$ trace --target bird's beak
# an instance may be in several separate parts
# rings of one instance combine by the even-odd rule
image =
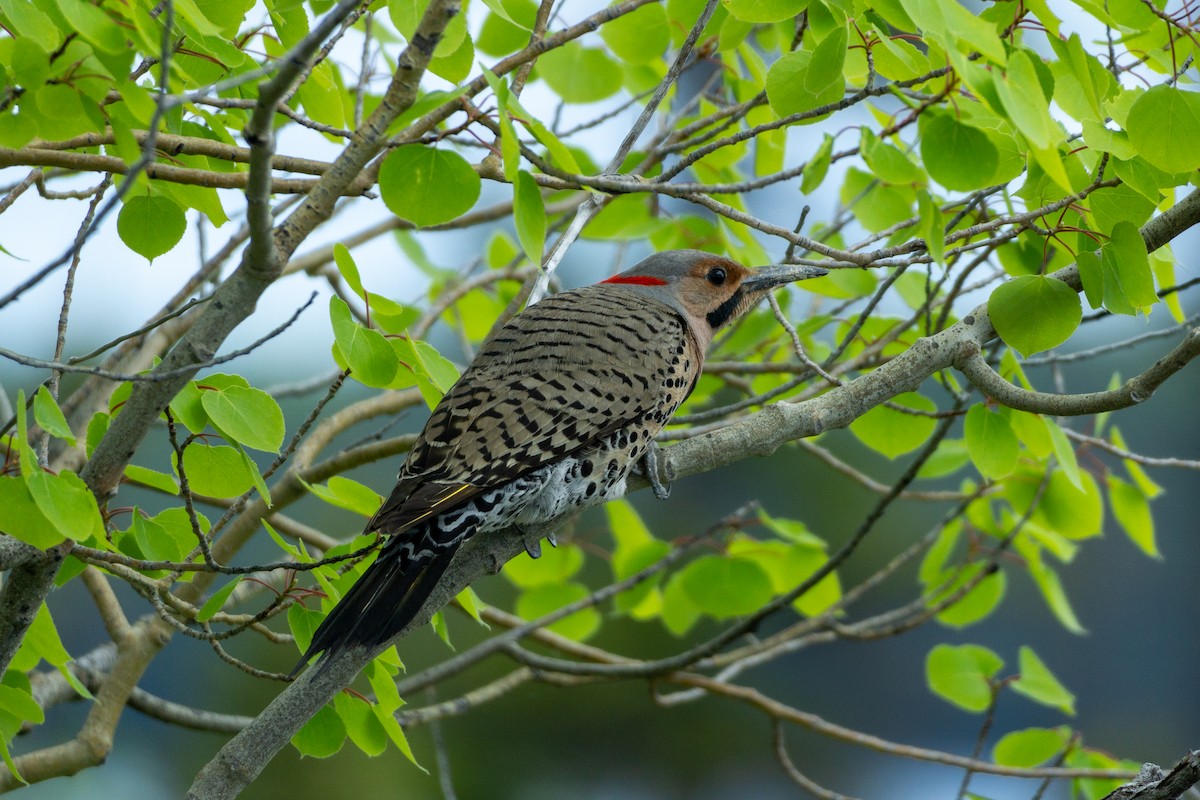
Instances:
[[[774,265],[757,268],[751,276],[743,281],[741,285],[743,289],[749,292],[757,292],[766,291],[776,287],[797,281],[826,275],[828,271],[818,267],[795,265]]]

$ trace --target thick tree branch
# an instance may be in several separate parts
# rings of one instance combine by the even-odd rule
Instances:
[[[1194,751],[1187,754],[1172,768],[1171,772],[1164,775],[1162,769],[1153,764],[1145,764],[1135,779],[1106,796],[1102,800],[1176,800],[1200,781],[1200,751]]]
[[[53,585],[53,581],[63,560],[71,545],[69,541],[42,552],[36,551],[36,556],[25,547],[18,547],[11,544],[5,546],[5,551],[16,555],[0,593],[0,675],[6,670],[39,610],[43,600]],[[9,541],[9,536],[0,534],[0,541]]]

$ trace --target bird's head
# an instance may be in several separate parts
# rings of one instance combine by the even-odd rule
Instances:
[[[824,275],[826,271],[818,268],[793,265],[780,265],[749,269],[727,258],[698,250],[673,250],[654,254],[627,270],[602,282],[629,287],[670,306],[685,318],[702,351],[706,348],[715,333],[750,309],[772,289],[795,281]]]

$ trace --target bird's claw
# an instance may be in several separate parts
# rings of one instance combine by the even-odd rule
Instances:
[[[528,555],[533,559],[538,559],[542,556],[540,537],[536,534],[531,534],[523,530],[523,546]],[[554,532],[549,532],[544,537],[553,547],[557,547],[557,540]]]
[[[659,473],[658,446],[652,441],[643,458],[642,471],[649,482],[656,498],[660,500],[668,499],[671,489],[670,479],[674,476],[668,473],[668,480],[664,483]],[[668,466],[667,471],[671,473]]]

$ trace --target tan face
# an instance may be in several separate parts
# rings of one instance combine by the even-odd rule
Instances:
[[[742,289],[742,282],[754,273],[731,260],[716,256],[695,261],[680,282],[679,295],[690,316],[705,320],[714,332],[739,315],[754,298]]]

